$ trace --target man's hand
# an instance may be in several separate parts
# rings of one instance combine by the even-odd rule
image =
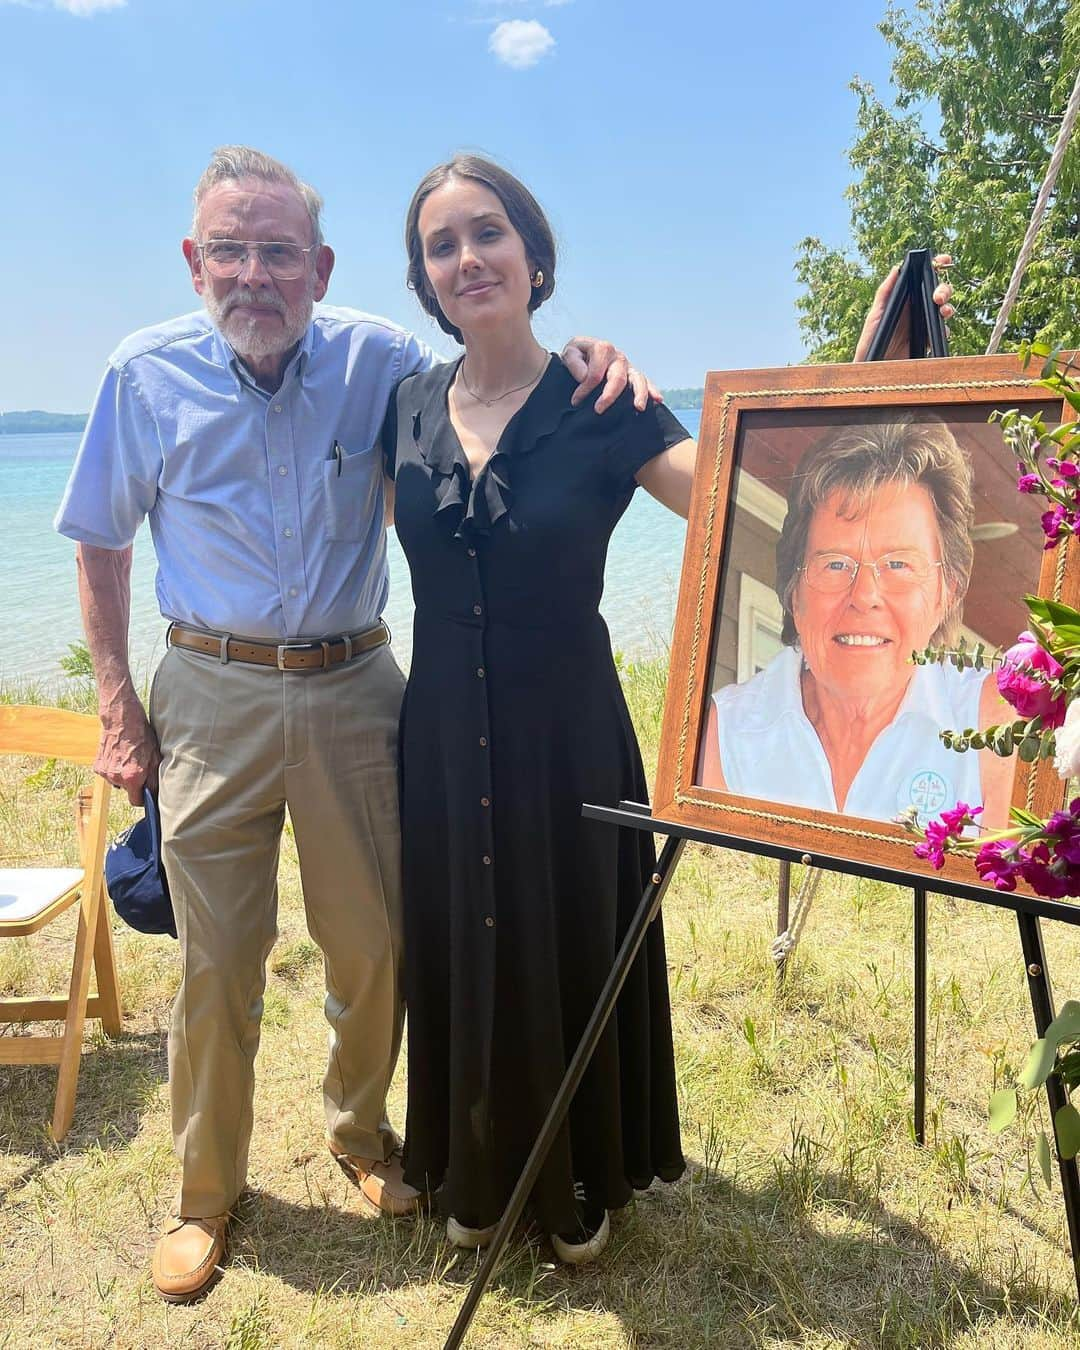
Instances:
[[[604,380],[604,388],[595,405],[595,412],[603,413],[614,403],[629,382],[634,392],[634,406],[639,412],[645,409],[650,399],[658,402],[662,401],[661,393],[644,374],[630,365],[626,356],[609,342],[587,337],[575,337],[564,347],[561,357],[568,370],[579,382],[570,401],[575,407]]]
[[[92,768],[112,785],[125,791],[132,804],[141,804],[143,786],[157,787],[157,771],[161,758],[158,743],[134,687],[128,662],[127,642],[130,601],[131,548],[110,550],[79,542],[76,553],[80,607],[97,683],[99,712],[103,730],[98,755]]]
[[[124,791],[132,805],[142,805],[144,785],[156,792],[161,756],[157,740],[138,699],[120,708],[102,709],[102,736],[93,770],[115,787]]]
[[[857,362],[864,362],[899,274],[899,266],[894,266],[878,287],[864,323],[853,359]],[[909,350],[908,316],[906,312],[892,337],[885,359],[902,359],[908,356]],[[938,306],[943,321],[953,317],[955,310],[950,302],[953,291],[952,286],[945,279],[933,291],[933,301]],[[935,270],[942,271],[951,266],[953,262],[951,255],[935,255],[931,262]]]

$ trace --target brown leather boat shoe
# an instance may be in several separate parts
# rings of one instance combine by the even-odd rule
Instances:
[[[196,1299],[206,1292],[220,1275],[220,1264],[224,1257],[229,1214],[204,1218],[170,1217],[155,1248],[152,1263],[153,1284],[162,1298],[173,1303],[184,1303]]]
[[[331,1142],[329,1146],[332,1155],[345,1174],[358,1188],[362,1210],[374,1217],[384,1214],[399,1218],[412,1217],[427,1206],[428,1196],[405,1183],[403,1176],[403,1162],[400,1148],[396,1148],[386,1161],[367,1159],[346,1153]]]

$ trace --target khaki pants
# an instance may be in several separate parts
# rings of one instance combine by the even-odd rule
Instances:
[[[323,1088],[329,1137],[340,1148],[366,1158],[386,1158],[396,1141],[385,1118],[385,1101],[402,1030],[400,856],[397,773],[397,725],[404,680],[387,646],[343,665],[304,673],[216,660],[170,647],[157,672],[151,696],[151,719],[161,744],[160,797],[164,861],[174,905],[183,969],[169,1034],[169,1074],[174,1142],[183,1170],[178,1212],[192,1218],[224,1213],[233,1206],[245,1182],[266,960],[275,939],[279,840],[288,806],[298,850],[308,932],[324,953],[330,1052]]]

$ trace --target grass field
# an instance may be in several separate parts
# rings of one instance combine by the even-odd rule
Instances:
[[[613,1240],[601,1263],[575,1273],[556,1265],[541,1237],[520,1239],[481,1306],[469,1343],[478,1347],[859,1347],[1036,1350],[1080,1345],[1080,1324],[1059,1192],[1030,1184],[1023,1134],[991,1137],[986,1126],[987,1097],[1021,1063],[1032,1033],[1014,918],[1003,911],[931,899],[930,1098],[927,1148],[916,1148],[911,1135],[911,906],[909,894],[878,884],[826,876],[801,946],[780,989],[768,951],[775,908],[776,864],[692,846],[683,857],[665,905],[687,1174],[676,1186],[656,1185],[613,1219]],[[165,1079],[165,1026],[178,971],[175,944],[115,927],[126,1018],[119,1040],[88,1036],[74,1126],[59,1149],[48,1140],[54,1070],[0,1067],[0,1347],[439,1347],[476,1268],[476,1258],[448,1247],[439,1224],[367,1221],[324,1147],[319,1087],[325,1050],[320,957],[305,930],[292,839],[286,839],[281,872],[280,936],[267,984],[248,1192],[240,1205],[226,1276],[200,1304],[170,1308],[155,1296],[148,1275],[150,1251],[175,1187]],[[5,865],[67,854],[72,775],[26,760],[0,764],[0,857]],[[61,923],[39,936],[0,943],[0,993],[28,993],[50,979],[59,991],[72,929]],[[623,674],[647,760],[654,759],[663,681],[660,663],[627,667]],[[1072,934],[1047,926],[1046,941],[1058,999],[1080,994],[1080,951]],[[404,1061],[393,1086],[392,1118],[403,1120]]]

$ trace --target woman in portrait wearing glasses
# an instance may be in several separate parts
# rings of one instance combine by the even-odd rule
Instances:
[[[958,801],[984,805],[983,825],[1006,822],[1014,764],[989,752],[958,754],[942,745],[940,730],[984,725],[1015,716],[999,699],[993,677],[982,671],[911,664],[912,651],[956,643],[972,566],[972,470],[948,426],[937,420],[916,422],[905,417],[888,423],[846,427],[812,449],[793,474],[787,513],[777,546],[777,592],[783,609],[782,650],[765,669],[743,684],[723,687],[711,699],[702,755],[701,785],[799,806],[886,820],[914,807],[922,822]]]

